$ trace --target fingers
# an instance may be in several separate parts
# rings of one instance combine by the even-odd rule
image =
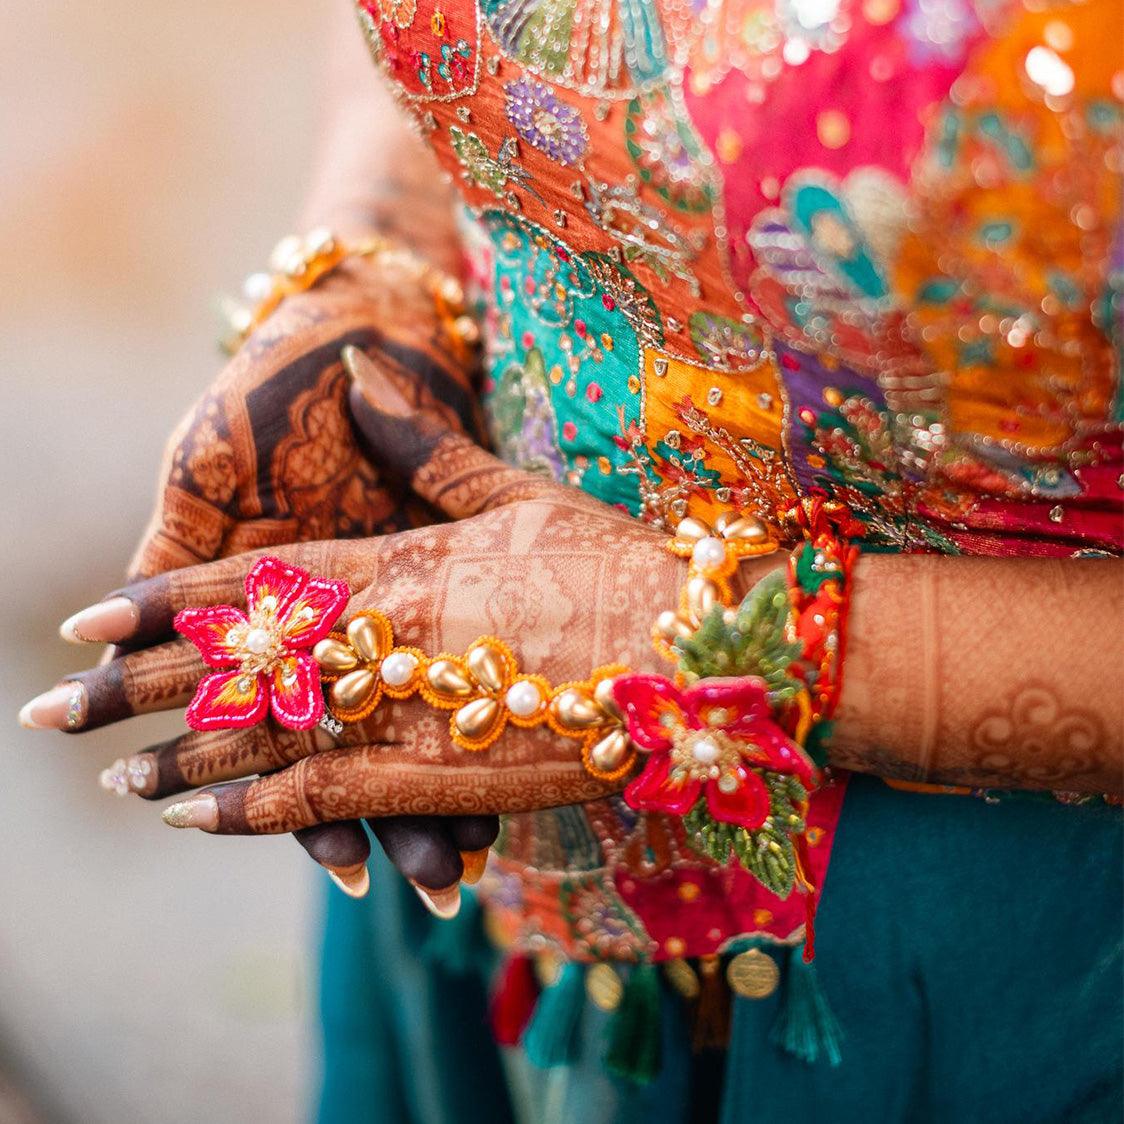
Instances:
[[[553,481],[504,464],[465,435],[454,430],[414,395],[412,399],[358,349],[350,348],[343,352],[344,363],[355,381],[350,396],[353,417],[372,454],[386,467],[397,471],[407,479],[416,493],[453,519],[461,519],[517,501],[571,493]]]
[[[271,776],[222,786],[199,793],[165,811],[165,819],[173,826],[198,827],[208,831],[231,834],[283,833],[315,823],[363,817],[415,815],[463,815],[482,816],[583,802],[605,796],[612,788],[590,776],[581,764],[580,755],[563,746],[560,757],[549,760],[540,757],[498,767],[469,767],[467,762],[423,765],[409,749],[389,744],[330,750],[312,755]]]
[[[484,873],[490,849],[499,834],[499,819],[497,815],[448,817],[446,821],[452,839],[460,854],[463,866],[462,881],[471,885],[478,883]]]
[[[459,882],[463,871],[463,863],[447,827],[447,821],[437,817],[403,816],[367,820],[370,826],[391,862],[414,887],[420,899],[429,911],[439,918],[448,919],[456,915],[460,906]]]
[[[72,615],[59,628],[63,638],[75,643],[89,642],[118,644],[130,649],[163,641],[174,636],[173,622],[177,613],[185,608],[221,604],[245,605],[245,577],[257,560],[267,555],[319,573],[331,572],[332,542],[295,544],[238,555],[141,580],[113,592],[107,598]]]
[[[334,883],[351,898],[362,898],[367,893],[370,883],[367,862],[370,852],[369,838],[361,823],[355,820],[324,824],[319,824],[294,831],[294,836],[311,858],[324,868]]]
[[[149,748],[117,762],[102,774],[102,786],[123,795],[132,792],[147,799],[157,800],[196,788],[280,769],[316,752],[325,736],[314,731],[297,731],[270,724],[260,724],[246,729],[192,732]]]
[[[499,817],[492,815],[483,816],[461,816],[447,817],[446,821],[452,839],[458,850],[464,852],[490,848],[499,834]]]
[[[74,732],[93,729],[139,714],[172,709],[186,705],[200,679],[207,671],[195,648],[185,641],[178,640],[141,652],[131,653],[103,665],[70,677],[63,683],[27,703],[20,713],[20,722],[28,728],[56,729]]]

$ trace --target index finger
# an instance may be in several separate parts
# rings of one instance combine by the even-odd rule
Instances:
[[[65,639],[81,642],[117,644],[129,649],[147,646],[173,638],[175,615],[187,608],[226,604],[244,605],[247,600],[246,577],[256,562],[266,557],[274,557],[297,569],[329,572],[330,543],[302,544],[239,555],[166,573],[129,584],[108,594],[105,599],[78,612],[64,622],[60,630]]]

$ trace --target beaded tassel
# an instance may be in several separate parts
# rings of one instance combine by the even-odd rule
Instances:
[[[555,983],[543,992],[523,1038],[523,1044],[528,1058],[534,1065],[545,1068],[573,1063],[577,1058],[579,1050],[581,1017],[586,999],[584,966],[577,962],[571,961],[564,964]]]
[[[642,963],[632,967],[619,1004],[608,1029],[609,1043],[605,1059],[605,1069],[616,1076],[641,1084],[651,1081],[659,1071],[661,1063],[661,990],[659,972],[655,965]]]

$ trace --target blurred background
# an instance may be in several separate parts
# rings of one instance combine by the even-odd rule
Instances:
[[[316,1063],[308,1024],[312,991],[308,956],[323,877],[290,839],[224,840],[165,828],[154,805],[116,799],[97,788],[97,772],[116,757],[169,735],[169,723],[141,718],[118,731],[75,738],[19,729],[18,705],[89,658],[56,638],[59,620],[116,586],[150,509],[163,438],[219,367],[213,297],[259,265],[296,216],[313,143],[326,0],[219,0],[74,3],[16,0],[0,14],[0,365],[6,389],[0,414],[3,521],[0,764],[0,1122],[266,1121],[279,1124],[303,1118]]]

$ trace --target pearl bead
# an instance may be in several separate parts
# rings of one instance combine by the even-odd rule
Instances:
[[[392,687],[398,687],[403,686],[409,682],[417,668],[417,659],[412,654],[399,652],[391,654],[383,660],[380,671],[381,677],[386,684]]]
[[[271,636],[265,629],[259,628],[254,628],[246,635],[245,646],[246,650],[254,654],[262,654],[270,647],[271,641]]]
[[[716,761],[720,753],[720,749],[717,743],[711,738],[699,738],[692,747],[692,753],[695,760],[702,764],[711,764]]]
[[[708,536],[696,542],[692,554],[692,560],[701,570],[713,570],[720,567],[725,560],[726,552],[725,545],[722,540],[712,536]]]
[[[520,718],[529,718],[539,710],[542,704],[542,696],[540,690],[534,683],[527,681],[519,681],[512,685],[505,694],[505,702],[511,713]]]
[[[258,272],[248,275],[243,284],[243,297],[253,305],[259,304],[271,295],[273,283],[271,275],[263,272]]]

